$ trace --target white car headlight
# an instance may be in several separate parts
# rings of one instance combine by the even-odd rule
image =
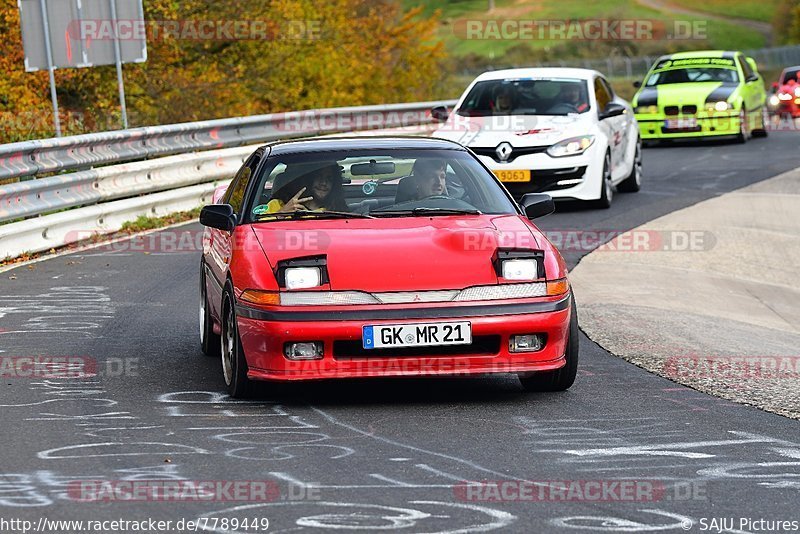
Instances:
[[[319,286],[321,282],[321,273],[319,267],[292,267],[285,270],[285,281],[287,289],[295,289],[310,288]]]
[[[567,139],[553,145],[547,149],[547,153],[552,157],[564,157],[580,155],[584,153],[594,142],[596,136],[590,135],[583,136]]]
[[[769,100],[769,104],[774,107],[778,106],[780,102],[780,100],[778,96],[776,95],[772,95]]]
[[[797,87],[794,89],[794,93],[796,97],[800,97],[800,87]]]
[[[534,259],[510,259],[502,261],[502,277],[508,280],[529,281],[538,279],[538,262]]]

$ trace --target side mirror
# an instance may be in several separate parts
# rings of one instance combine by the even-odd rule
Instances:
[[[606,106],[604,110],[600,112],[599,117],[600,120],[604,120],[610,118],[622,115],[627,112],[627,108],[620,104],[615,102],[611,102]]]
[[[450,114],[446,106],[436,106],[430,110],[431,116],[436,120],[440,122],[445,122],[448,118]]]
[[[229,232],[234,230],[236,223],[236,216],[232,206],[228,204],[211,204],[203,207],[200,214],[200,223],[205,226]]]
[[[771,84],[772,92],[774,93],[778,91],[779,87],[779,83],[778,82],[774,82]]]
[[[641,88],[643,84],[642,81],[636,80],[638,81],[634,81],[632,85],[633,85],[634,88]]]
[[[542,193],[528,193],[523,196],[520,201],[520,204],[528,218],[532,220],[553,213],[555,210],[555,203],[550,195]]]

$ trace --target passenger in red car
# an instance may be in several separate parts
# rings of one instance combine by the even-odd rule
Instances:
[[[345,200],[343,192],[341,170],[337,163],[333,163],[289,182],[276,191],[268,205],[267,213],[287,213],[299,210],[320,211],[345,211],[349,209]]]

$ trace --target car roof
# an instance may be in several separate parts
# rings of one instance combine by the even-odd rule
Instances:
[[[705,58],[718,58],[733,59],[741,52],[736,51],[716,50],[699,50],[701,51],[680,52],[672,54],[668,54],[660,57],[658,61],[670,59],[682,59]]]
[[[501,80],[508,79],[543,77],[562,78],[576,78],[590,81],[593,77],[601,75],[598,71],[589,69],[577,68],[547,67],[540,68],[526,68],[508,69],[485,72],[478,76],[475,81]]]
[[[350,136],[348,137],[320,137],[278,141],[264,145],[271,150],[271,155],[279,155],[306,152],[322,152],[326,151],[386,149],[399,150],[465,150],[463,146],[453,141],[435,138],[408,136]]]

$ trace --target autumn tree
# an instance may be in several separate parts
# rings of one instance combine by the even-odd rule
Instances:
[[[404,13],[398,0],[333,0],[325,3],[314,0],[236,0],[221,2],[210,0],[143,0],[148,31],[148,62],[123,66],[130,126],[161,124],[300,109],[424,100],[442,96],[444,51],[435,36],[438,15],[425,19],[420,8]],[[14,122],[1,124],[0,141],[53,136],[47,72],[25,73],[18,10],[15,0],[0,0],[0,67],[4,75],[0,80],[0,120]],[[59,100],[66,134],[119,128],[119,114],[114,66],[56,70]],[[216,25],[238,20],[252,28],[256,21],[269,29],[266,35],[246,34],[244,38],[201,38],[189,31],[201,21],[213,21]],[[164,32],[165,25],[177,22],[182,31],[176,33]]]

